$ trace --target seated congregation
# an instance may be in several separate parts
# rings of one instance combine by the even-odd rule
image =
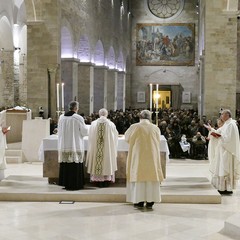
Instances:
[[[208,158],[207,153],[208,144],[209,140],[208,135],[208,130],[204,126],[204,124],[209,124],[213,127],[216,127],[215,123],[212,122],[212,117],[207,118],[206,116],[199,117],[197,110],[191,109],[174,109],[171,108],[167,109],[160,109],[158,115],[158,122],[157,124],[161,131],[161,133],[167,140],[170,152],[170,158],[189,158],[199,160]],[[129,127],[133,124],[139,122],[139,114],[142,109],[133,109],[130,107],[123,112],[121,109],[116,111],[110,110],[108,117],[116,126],[117,130],[119,134],[124,134]],[[91,122],[99,118],[98,113],[94,112],[90,116],[86,116],[82,114],[86,124],[91,124]],[[240,125],[240,112],[238,109],[236,112],[236,117],[238,124],[238,129]],[[152,118],[152,122],[156,124],[156,115],[153,111]]]

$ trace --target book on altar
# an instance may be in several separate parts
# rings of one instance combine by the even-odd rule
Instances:
[[[217,138],[221,137],[221,134],[214,132],[211,133],[212,136]]]

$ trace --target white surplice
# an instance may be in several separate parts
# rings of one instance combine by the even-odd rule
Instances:
[[[209,132],[216,132],[221,134],[221,137],[217,138],[211,137],[209,144],[209,150],[210,170],[212,173],[212,183],[218,190],[223,191],[228,190],[226,191],[231,191],[236,188],[236,183],[240,176],[240,147],[239,134],[237,126],[235,121],[230,118],[225,122],[223,126],[216,130],[213,129]]]
[[[61,115],[59,119],[58,126],[58,142],[59,162],[64,162],[71,163],[73,162],[78,163],[82,163],[84,159],[84,144],[83,137],[88,135],[88,129],[86,125],[85,124],[83,117],[75,113],[71,116],[67,116]]]
[[[86,161],[87,171],[91,176],[91,180],[102,181],[106,180],[110,181],[114,181],[114,174],[117,169],[117,153],[118,133],[115,124],[105,117],[101,116],[100,118],[92,122],[89,131],[89,143],[87,156]]]

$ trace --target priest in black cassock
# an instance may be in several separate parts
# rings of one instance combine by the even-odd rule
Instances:
[[[84,188],[84,168],[83,164],[84,156],[84,146],[83,137],[88,135],[88,129],[84,121],[83,117],[77,114],[79,107],[79,103],[75,101],[69,102],[69,111],[61,115],[59,119],[58,126],[58,153],[60,166],[59,175],[59,185],[64,186],[66,190],[78,190]]]

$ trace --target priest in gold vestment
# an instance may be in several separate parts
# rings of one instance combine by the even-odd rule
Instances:
[[[86,161],[87,171],[90,175],[90,182],[96,182],[99,187],[107,187],[111,182],[115,182],[115,172],[117,169],[117,150],[118,136],[118,132],[114,123],[107,119],[108,111],[104,108],[99,110],[99,118],[91,123],[89,131],[89,143],[87,157]]]
[[[134,207],[140,208],[144,208],[144,203],[146,202],[146,209],[152,209],[153,203],[161,201],[160,188],[160,182],[164,180],[161,166],[160,155],[160,129],[155,125],[151,123],[151,112],[147,110],[143,110],[140,114],[140,123],[132,124],[129,129],[125,133],[125,139],[129,144],[129,151],[128,151],[126,175],[127,179],[127,202],[131,202],[134,203]]]

